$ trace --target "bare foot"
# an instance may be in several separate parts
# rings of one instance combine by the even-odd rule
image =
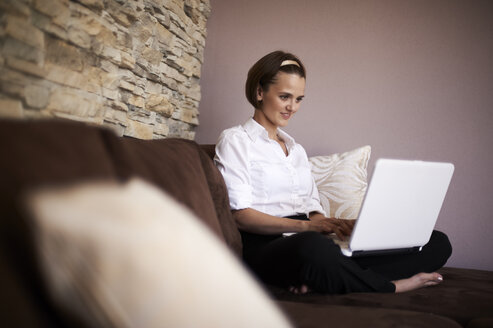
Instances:
[[[395,293],[405,292],[424,287],[436,285],[443,281],[443,277],[438,273],[434,272],[435,273],[419,273],[409,278],[393,281],[391,282],[396,286]]]
[[[304,294],[308,292],[309,290],[309,289],[306,285],[302,285],[299,287],[292,287],[294,286],[289,287],[289,291],[295,294]]]

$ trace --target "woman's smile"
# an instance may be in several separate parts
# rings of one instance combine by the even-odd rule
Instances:
[[[288,120],[290,120],[288,119],[292,116],[291,115],[290,113],[285,113],[281,112],[281,117],[282,115],[283,119]]]

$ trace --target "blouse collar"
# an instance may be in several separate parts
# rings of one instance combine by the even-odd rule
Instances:
[[[253,118],[249,118],[243,125],[243,127],[250,139],[254,141],[260,136],[265,139],[269,139],[267,130],[263,126],[257,122]],[[285,143],[289,151],[295,144],[295,140],[288,134],[281,129],[277,128],[278,134]]]

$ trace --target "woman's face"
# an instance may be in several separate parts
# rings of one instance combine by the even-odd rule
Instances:
[[[255,111],[254,119],[268,130],[275,129],[281,127],[287,126],[288,122],[292,115],[298,111],[301,102],[304,96],[305,84],[305,79],[297,74],[291,74],[282,72],[278,72],[274,83],[269,86],[268,91],[259,89],[257,98],[261,102],[261,108]]]

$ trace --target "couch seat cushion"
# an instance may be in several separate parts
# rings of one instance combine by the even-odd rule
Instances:
[[[285,290],[275,287],[269,288],[274,297],[279,300],[299,302],[314,304],[347,305],[362,307],[372,307],[392,309],[399,309],[430,313],[450,318],[465,326],[472,320],[476,318],[492,316],[493,310],[493,273],[489,271],[454,268],[444,268],[438,271],[444,276],[444,282],[437,286],[424,288],[401,294],[356,293],[343,295],[325,295],[314,293],[310,293],[303,295],[294,295]]]
[[[297,328],[336,327],[359,327],[363,328],[372,327],[386,328],[401,327],[417,327],[424,328],[449,327],[453,328],[462,327],[456,322],[448,318],[428,313],[423,313],[411,311],[369,307],[333,305],[329,306],[322,304],[309,304],[281,301],[277,302]]]

